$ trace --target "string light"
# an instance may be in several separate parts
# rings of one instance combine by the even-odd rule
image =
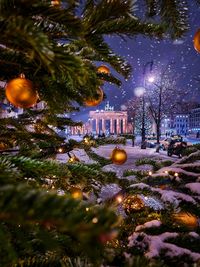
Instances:
[[[98,223],[98,218],[96,217],[95,216],[92,220],[92,221],[94,224]]]
[[[175,174],[174,172],[174,176],[177,177],[180,175],[176,172]]]
[[[62,153],[63,151],[62,147],[61,149],[60,147],[58,150],[59,153]]]
[[[123,200],[122,196],[117,196],[116,199],[118,203],[121,203]]]
[[[169,174],[170,173],[166,170],[165,169],[165,174]]]
[[[90,208],[86,207],[86,211],[89,211],[89,209]]]
[[[152,171],[149,171],[149,176],[152,176]]]

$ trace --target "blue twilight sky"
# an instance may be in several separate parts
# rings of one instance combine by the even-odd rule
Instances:
[[[200,5],[196,4],[195,0],[189,0],[190,29],[183,39],[174,41],[170,39],[164,40],[157,40],[153,38],[150,38],[139,35],[132,39],[123,40],[116,36],[108,37],[106,39],[115,52],[126,59],[132,67],[132,72],[130,78],[125,81],[121,76],[122,85],[120,88],[114,85],[107,83],[104,84],[103,89],[108,99],[95,108],[82,108],[80,113],[71,114],[73,119],[86,121],[88,118],[88,113],[90,110],[103,109],[107,100],[109,101],[111,105],[115,107],[115,110],[119,110],[121,106],[128,100],[134,96],[134,90],[135,88],[143,85],[143,67],[145,63],[154,60],[154,68],[152,72],[156,74],[156,68],[162,67],[170,62],[173,62],[173,70],[179,77],[177,85],[183,90],[189,90],[191,93],[190,100],[200,102],[200,82],[197,82],[195,78],[200,77],[200,54],[193,48],[193,37],[195,33],[200,27]],[[138,12],[141,10],[138,4]],[[117,74],[112,70],[111,68],[112,74]],[[137,2],[143,3],[141,0]]]

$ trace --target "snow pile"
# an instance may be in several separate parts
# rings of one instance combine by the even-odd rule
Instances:
[[[161,200],[164,202],[172,203],[173,204],[177,203],[178,204],[182,201],[190,202],[194,204],[196,204],[196,201],[190,196],[186,194],[177,192],[170,190],[162,190],[158,188],[153,188],[152,191],[157,192],[161,195]]]
[[[189,189],[191,190],[189,191],[193,191],[192,192],[200,195],[200,183],[189,183],[184,186]]]
[[[164,167],[162,168],[153,175],[151,175],[156,177],[157,176],[163,175],[161,176],[166,176],[165,171],[176,173],[180,174],[179,175],[181,174],[192,177],[197,178],[198,178],[199,174],[197,173],[187,171],[182,169],[182,166],[173,164],[174,165],[172,165],[169,167]]]
[[[166,232],[162,234],[155,236],[148,235],[144,233],[133,233],[129,238],[128,237],[129,241],[128,247],[136,247],[141,249],[141,250],[145,252],[145,256],[149,258],[152,258],[159,257],[161,252],[165,249],[165,255],[171,258],[178,257],[187,256],[191,258],[194,262],[200,260],[200,254],[192,252],[188,249],[176,246],[176,245],[169,243],[165,242],[169,239],[178,237],[178,233],[174,233]]]
[[[155,188],[143,183],[138,183],[140,184],[134,184],[129,187],[132,188],[138,188],[144,190],[142,189],[147,189],[153,192],[155,192],[159,193],[163,202],[166,202],[178,205],[181,201],[192,202],[190,203],[196,204],[196,202],[193,197],[190,196],[186,194],[177,192],[170,190],[164,190],[157,188]]]
[[[97,163],[97,162],[89,158],[87,154],[84,149],[75,149],[70,152],[71,157],[72,156],[75,155],[80,161],[81,162],[85,162],[83,163],[90,164]],[[69,157],[67,153],[60,154],[60,153],[56,155],[56,160],[60,161],[58,162],[66,163],[68,161]]]
[[[154,220],[147,222],[142,225],[138,225],[135,229],[136,232],[140,231],[144,229],[156,227],[160,227],[162,223],[160,222],[162,221],[157,220]]]
[[[102,187],[99,196],[102,200],[105,200],[110,198],[117,194],[121,189],[117,184],[109,184],[107,185]]]

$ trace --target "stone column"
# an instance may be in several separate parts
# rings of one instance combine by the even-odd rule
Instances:
[[[105,133],[105,120],[106,119],[102,118],[102,132]]]
[[[123,134],[127,133],[127,125],[126,118],[123,118]]]
[[[95,129],[97,134],[99,134],[99,120],[100,119],[96,118],[96,129]]]
[[[114,121],[112,117],[110,120],[110,133],[114,134]]]
[[[118,134],[120,134],[120,119],[115,120],[117,121],[116,126],[117,126],[116,129],[117,127],[116,132]]]

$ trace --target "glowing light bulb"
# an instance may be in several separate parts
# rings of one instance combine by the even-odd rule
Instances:
[[[92,221],[94,224],[98,223],[98,218],[94,217],[92,220]]]
[[[118,203],[121,203],[123,200],[122,196],[117,196],[117,198],[116,199]]]
[[[152,76],[148,78],[148,81],[151,83],[153,83],[155,80],[156,79]]]
[[[180,175],[176,172],[175,174],[174,172],[174,176],[177,177]]]
[[[152,176],[152,171],[149,171],[149,176]]]
[[[61,149],[60,147],[58,150],[59,153],[62,153],[63,151],[62,147]]]

